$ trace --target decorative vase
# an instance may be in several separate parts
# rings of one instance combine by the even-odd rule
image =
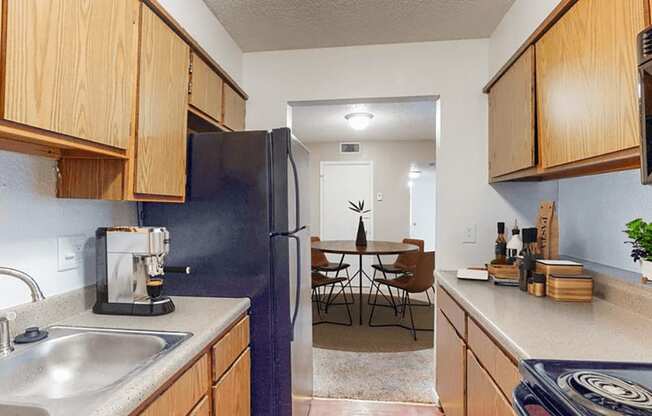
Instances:
[[[641,262],[641,268],[642,278],[644,282],[652,281],[652,261],[649,261],[641,259],[640,264]]]
[[[356,241],[356,246],[366,247],[367,243],[366,232],[364,227],[364,223],[362,219],[362,216],[360,216],[359,219]]]

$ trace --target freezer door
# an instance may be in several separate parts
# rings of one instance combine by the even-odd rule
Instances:
[[[294,165],[288,159],[288,222],[290,230],[300,229],[289,242],[290,292],[290,307],[291,317],[294,317],[293,336],[291,347],[293,412],[293,416],[306,416],[309,411],[310,401],[313,394],[312,326],[311,282],[310,273],[310,228],[309,223],[310,207],[309,172],[309,154],[307,148],[293,137],[290,148],[292,153]],[[297,197],[299,202],[299,225],[297,221]],[[298,182],[299,188],[294,184]]]

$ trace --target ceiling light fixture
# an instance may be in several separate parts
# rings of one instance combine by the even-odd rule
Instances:
[[[371,119],[375,116],[371,113],[367,112],[355,112],[357,113],[352,113],[345,115],[345,119],[349,122],[350,127],[355,130],[364,130],[370,125]]]

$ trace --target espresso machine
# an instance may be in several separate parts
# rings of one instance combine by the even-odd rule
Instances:
[[[163,276],[167,273],[190,273],[189,267],[166,267],[165,262],[170,246],[169,232],[165,228],[157,227],[118,227],[98,228],[96,232],[97,284],[97,299],[92,311],[99,314],[151,316],[161,315],[173,312],[175,307],[171,299],[161,295],[163,284]]]

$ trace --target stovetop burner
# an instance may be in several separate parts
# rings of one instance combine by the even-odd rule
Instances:
[[[557,380],[559,387],[574,401],[592,411],[605,416],[618,416],[622,415],[635,416],[647,416],[652,415],[652,392],[644,387],[628,380],[599,372],[579,370],[566,373],[560,376]]]

